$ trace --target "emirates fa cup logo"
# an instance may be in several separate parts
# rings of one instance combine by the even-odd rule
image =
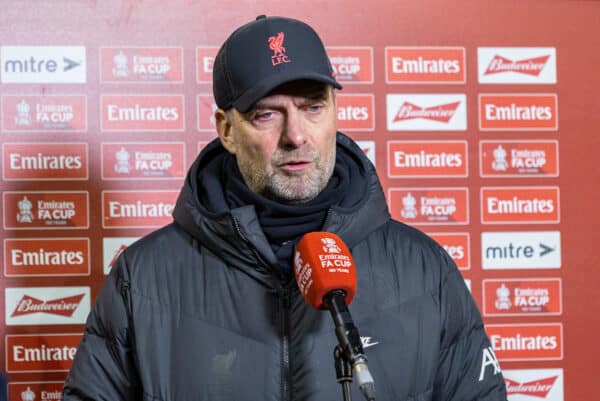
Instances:
[[[32,211],[32,206],[33,208],[32,202],[28,200],[26,195],[22,200],[18,202],[17,206],[19,210],[16,216],[17,222],[22,223],[32,223],[34,218]]]
[[[507,153],[501,145],[499,145],[493,152],[494,160],[492,163],[492,168],[496,171],[506,171],[508,165],[506,159]]]
[[[17,105],[17,113],[15,117],[15,124],[18,126],[27,126],[31,125],[30,106],[25,100],[21,100]]]
[[[127,174],[130,172],[131,166],[129,162],[130,158],[130,154],[122,146],[119,151],[115,153],[116,162],[114,166],[115,172],[119,174]]]
[[[416,200],[412,194],[408,192],[408,195],[402,198],[403,207],[400,212],[401,216],[407,219],[413,219],[417,217]]]
[[[22,392],[21,393],[21,400],[24,401],[34,401],[36,397],[36,394],[32,391],[30,387],[28,385],[27,389]]]
[[[125,78],[129,75],[128,64],[128,60],[126,55],[121,50],[118,54],[114,56],[113,61],[114,68],[112,70],[113,76],[121,78]]]
[[[331,238],[322,238],[321,241],[323,244],[323,251],[327,253],[341,253],[341,249],[337,244],[335,240]]]
[[[510,289],[509,289],[504,285],[506,284],[502,284],[501,287],[498,288],[496,292],[497,298],[495,305],[498,310],[506,310],[510,309],[511,305],[510,296]]]

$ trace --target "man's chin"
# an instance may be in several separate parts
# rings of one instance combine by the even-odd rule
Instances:
[[[299,204],[308,202],[316,197],[320,192],[318,189],[312,188],[306,188],[302,186],[298,186],[294,187],[288,186],[284,188],[279,187],[275,190],[271,190],[264,194],[266,197],[276,201],[280,203],[287,204]]]

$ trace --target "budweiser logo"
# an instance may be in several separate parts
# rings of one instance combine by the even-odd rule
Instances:
[[[457,109],[460,105],[460,101],[450,103],[431,107],[424,108],[409,102],[404,102],[400,107],[393,121],[394,123],[397,122],[416,119],[427,119],[445,123],[448,123],[455,114]]]
[[[11,317],[16,317],[36,313],[44,313],[68,317],[72,316],[79,306],[85,294],[81,294],[53,300],[45,301],[32,297],[28,295],[24,295],[18,303],[15,309],[11,315]]]
[[[548,55],[516,61],[497,55],[494,55],[483,75],[488,75],[507,72],[514,72],[534,76],[539,76],[551,55]]]
[[[558,377],[558,376],[531,381],[522,383],[506,378],[505,379],[507,394],[509,396],[520,394],[534,397],[545,398],[552,389]]]

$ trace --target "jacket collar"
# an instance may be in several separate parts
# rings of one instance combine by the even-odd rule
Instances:
[[[206,146],[188,171],[183,188],[178,198],[173,214],[176,223],[213,253],[230,265],[237,267],[258,278],[271,275],[273,271],[278,271],[277,260],[259,224],[253,204],[233,209],[210,210],[207,202],[203,201],[202,191],[221,191],[218,178],[218,160],[226,151],[217,139]],[[344,208],[335,206],[330,208],[323,230],[335,233],[351,248],[390,219],[390,216],[382,189],[374,167],[361,150],[350,138],[338,132],[337,137],[337,151],[349,153],[354,161],[366,170],[368,182],[360,202],[352,207]]]

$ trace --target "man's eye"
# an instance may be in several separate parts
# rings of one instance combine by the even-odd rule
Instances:
[[[319,104],[314,104],[316,105],[310,105],[306,108],[308,112],[314,113],[318,112],[322,110],[323,106]]]
[[[269,120],[273,118],[274,117],[274,113],[272,112],[259,112],[255,114],[254,119],[259,120]]]

